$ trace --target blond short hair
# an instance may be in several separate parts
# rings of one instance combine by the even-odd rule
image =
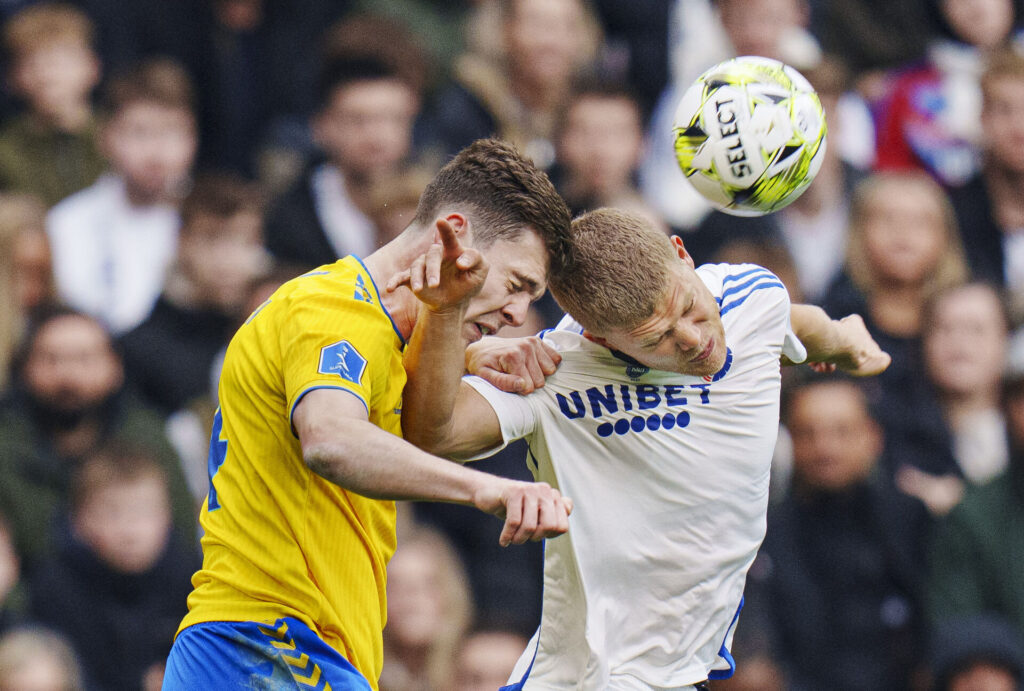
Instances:
[[[923,171],[877,173],[859,182],[854,192],[851,205],[846,257],[846,269],[852,281],[863,294],[869,295],[879,287],[872,265],[866,260],[865,237],[865,226],[870,206],[878,194],[895,185],[914,185],[927,192],[938,211],[941,218],[943,233],[943,251],[935,267],[922,287],[924,297],[947,287],[960,284],[967,280],[969,271],[955,213],[947,195],[940,185]]]
[[[70,4],[60,3],[42,3],[28,7],[19,12],[8,22],[3,31],[4,46],[11,59],[17,59],[39,48],[62,43],[72,43],[91,48],[95,32],[93,23],[85,13]]]
[[[561,261],[553,261],[549,278],[549,286],[559,305],[591,332],[602,334],[612,329],[632,329],[650,317],[665,293],[671,262],[676,255],[669,237],[641,216],[616,209],[600,208],[581,215],[572,222],[569,250]]]

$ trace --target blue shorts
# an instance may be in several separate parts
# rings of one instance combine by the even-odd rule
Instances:
[[[195,691],[200,689],[295,690],[371,691],[371,685],[346,659],[322,640],[308,626],[293,618],[278,619],[273,625],[251,622],[205,622],[188,627],[177,636],[167,661],[162,691]]]

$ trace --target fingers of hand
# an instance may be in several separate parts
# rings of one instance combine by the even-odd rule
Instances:
[[[563,534],[569,529],[568,517],[572,510],[573,504],[570,499],[562,497],[559,491],[544,483],[524,483],[513,490],[508,499],[506,523],[499,540],[504,547],[510,544],[521,544],[530,540],[539,540]]]
[[[409,285],[413,292],[418,294],[423,290],[426,266],[426,256],[419,256],[413,262],[410,267],[410,278]]]
[[[538,358],[542,371],[547,375],[551,375],[556,371],[557,367],[561,360],[561,357],[557,350],[550,345],[542,341],[538,338],[534,337],[540,345],[540,350],[538,353]]]
[[[425,285],[431,288],[435,288],[440,285],[441,271],[441,267],[443,258],[442,249],[439,245],[434,244],[429,249],[425,257],[424,281]]]
[[[505,502],[505,521],[503,529],[499,537],[499,544],[504,547],[512,543],[522,521],[523,510],[522,501],[523,498],[521,492],[513,495]]]
[[[390,278],[386,286],[386,292],[392,292],[402,286],[410,284],[411,272],[408,268],[395,274]]]
[[[522,501],[522,512],[520,524],[513,535],[512,540],[512,544],[522,544],[534,538],[535,533],[538,528],[541,498],[536,492],[523,492]]]
[[[452,225],[446,219],[437,219],[436,225],[445,257],[453,258],[458,256],[461,251],[461,245],[458,239],[456,231]]]
[[[504,392],[515,393],[519,392],[525,387],[525,382],[521,377],[503,372],[488,366],[484,366],[478,371],[474,373]]]

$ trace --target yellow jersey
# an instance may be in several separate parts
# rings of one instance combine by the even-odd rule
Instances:
[[[201,512],[203,567],[193,578],[194,589],[188,599],[189,611],[178,630],[206,621],[270,621],[293,616],[308,625],[358,669],[376,689],[382,665],[382,631],[386,618],[386,566],[395,548],[395,503],[361,497],[309,471],[291,423],[292,412],[305,393],[318,388],[338,388],[358,398],[366,407],[370,423],[400,436],[401,394],[407,378],[401,362],[404,341],[383,305],[369,272],[358,258],[350,256],[289,281],[277,290],[236,333],[227,350],[219,386],[219,406],[209,456],[210,492]]]

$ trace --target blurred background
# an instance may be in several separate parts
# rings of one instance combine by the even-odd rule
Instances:
[[[0,388],[0,691],[156,689],[199,559],[196,514],[207,489],[206,458],[221,354],[235,329],[282,281],[347,254],[367,255],[406,227],[425,182],[457,151],[476,138],[495,135],[512,141],[550,174],[574,212],[614,205],[643,214],[683,240],[697,262],[757,262],[781,276],[794,300],[819,304],[833,317],[859,312],[894,363],[882,377],[859,383],[787,369],[767,539],[751,571],[735,642],[736,678],[712,684],[716,690],[889,690],[1012,691],[1024,675],[1024,65],[1021,0],[79,0],[66,3],[0,0]],[[540,621],[542,546],[498,547],[499,521],[460,506],[402,505],[398,551],[389,568],[389,611],[382,690],[496,690]],[[727,57],[752,54],[778,58],[802,70],[820,94],[830,124],[827,156],[816,181],[796,203],[768,217],[739,219],[711,210],[688,186],[673,159],[671,122],[676,102],[697,74]],[[528,479],[521,445],[475,465],[489,472]],[[552,325],[561,313],[549,296],[535,304],[525,335]]]

